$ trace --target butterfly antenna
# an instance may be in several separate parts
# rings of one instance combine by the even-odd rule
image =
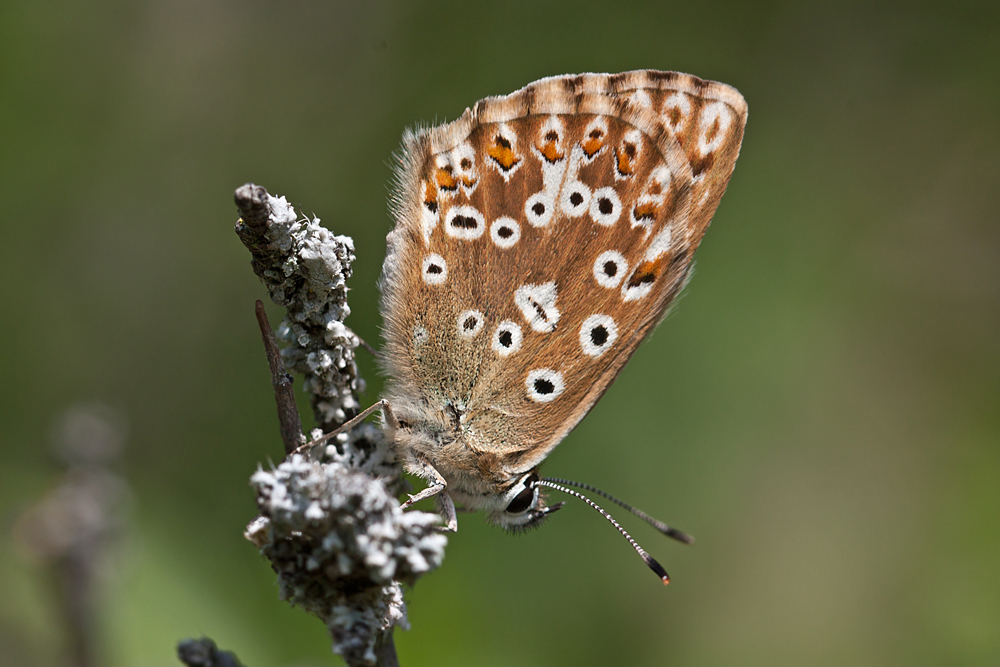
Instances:
[[[670,580],[669,576],[663,567],[644,550],[640,547],[624,528],[608,513],[594,502],[582,494],[576,491],[556,483],[549,478],[537,480],[534,484],[555,489],[578,498],[585,502],[607,519],[628,541],[646,564],[661,580],[664,585],[669,584]]]
[[[579,488],[595,493],[622,507],[645,521],[669,537],[687,544],[693,544],[695,541],[694,537],[650,516],[642,511],[597,488],[587,484],[558,478],[544,478],[544,480]]]

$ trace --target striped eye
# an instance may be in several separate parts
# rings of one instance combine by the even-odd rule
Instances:
[[[525,488],[512,499],[505,511],[511,514],[519,514],[524,512],[531,508],[535,503],[537,496],[537,488],[534,483],[539,479],[537,473],[532,473],[525,481]]]

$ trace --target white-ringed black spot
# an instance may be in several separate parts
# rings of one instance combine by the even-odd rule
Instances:
[[[601,253],[596,259],[593,266],[593,274],[595,279],[600,286],[607,288],[614,288],[618,286],[628,269],[628,264],[623,255],[619,252],[612,250]]]
[[[581,326],[579,333],[579,341],[583,352],[590,357],[597,358],[603,355],[605,351],[611,347],[618,338],[617,325],[612,317],[601,314],[595,314],[588,317]]]
[[[529,372],[525,382],[528,398],[536,402],[549,402],[558,397],[564,390],[565,386],[562,374],[556,370],[545,368],[533,370]]]
[[[520,327],[517,323],[508,320],[500,323],[493,334],[492,347],[495,352],[502,357],[506,357],[515,352],[520,348],[523,339],[523,335]]]
[[[581,181],[572,181],[566,183],[563,187],[560,197],[559,205],[563,213],[572,217],[576,217],[586,213],[589,207],[591,194],[590,190]]]
[[[458,332],[461,337],[466,338],[471,338],[478,334],[483,328],[485,319],[482,313],[477,310],[467,310],[460,313],[458,320]]]
[[[617,193],[613,187],[608,186],[595,190],[592,195],[589,212],[592,219],[598,224],[604,226],[610,226],[617,222],[621,214],[622,209],[621,202]]]
[[[462,205],[451,208],[446,215],[445,232],[452,237],[467,240],[473,240],[481,236],[485,228],[485,221],[482,214],[474,206]]]
[[[554,199],[552,195],[542,191],[534,194],[526,201],[524,209],[526,218],[530,224],[536,227],[544,227],[551,221],[554,211]]]
[[[503,216],[492,223],[490,230],[491,238],[495,245],[502,249],[506,249],[511,247],[519,241],[520,237],[520,226],[516,221],[509,217]]]
[[[422,276],[425,283],[429,285],[440,285],[447,279],[447,266],[445,261],[441,255],[434,253],[430,253],[424,259],[422,265]]]
[[[607,341],[609,334],[606,328],[602,325],[597,325],[590,330],[590,338],[592,343],[597,346],[601,346]]]

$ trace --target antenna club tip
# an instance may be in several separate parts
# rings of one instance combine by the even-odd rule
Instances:
[[[654,559],[644,552],[643,551],[642,556],[647,565],[661,580],[664,585],[668,585],[670,581],[670,577],[664,568]]]
[[[664,534],[676,540],[689,545],[695,543],[695,538],[688,534],[668,526],[666,529],[660,529]]]

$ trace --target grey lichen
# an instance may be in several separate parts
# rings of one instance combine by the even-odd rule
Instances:
[[[396,664],[391,629],[408,626],[401,584],[409,584],[441,564],[447,539],[438,531],[438,515],[401,509],[397,497],[402,490],[401,469],[385,433],[372,424],[363,424],[320,445],[303,447],[272,470],[260,470],[251,477],[261,515],[248,526],[245,536],[267,557],[278,576],[280,597],[320,617],[330,630],[334,650],[351,665]],[[364,388],[353,357],[360,340],[341,322],[349,313],[346,283],[354,257],[352,239],[331,234],[314,219],[301,219],[283,197],[272,197],[261,187],[248,184],[238,189],[235,197],[242,216],[236,230],[253,255],[252,266],[275,302],[288,310],[278,336],[289,345],[280,354],[289,367],[303,376],[319,428],[311,433],[314,441],[359,411],[356,393]]]
[[[368,425],[360,437],[377,440],[374,451],[363,450],[349,440],[327,447],[323,462],[308,460],[297,453],[270,471],[260,470],[251,477],[262,516],[248,527],[246,535],[271,562],[278,575],[280,597],[318,616],[327,626],[333,639],[333,650],[351,664],[375,664],[375,644],[380,634],[395,626],[408,628],[400,583],[413,584],[418,577],[442,564],[446,538],[435,529],[440,519],[433,513],[402,511],[392,489],[396,479],[372,477],[370,473],[379,469],[392,470],[391,459],[377,429]]]
[[[286,343],[281,355],[289,369],[303,377],[305,390],[310,394],[317,421],[325,428],[331,428],[345,421],[360,410],[356,394],[365,390],[364,382],[359,376],[354,356],[359,340],[342,322],[351,312],[346,300],[347,283],[355,257],[352,238],[335,235],[320,225],[319,218],[300,217],[284,197],[273,197],[264,191],[269,214],[262,225],[245,217],[237,227],[237,232],[254,254],[253,268],[264,283],[274,303],[287,308],[287,315],[278,330],[278,338]]]

